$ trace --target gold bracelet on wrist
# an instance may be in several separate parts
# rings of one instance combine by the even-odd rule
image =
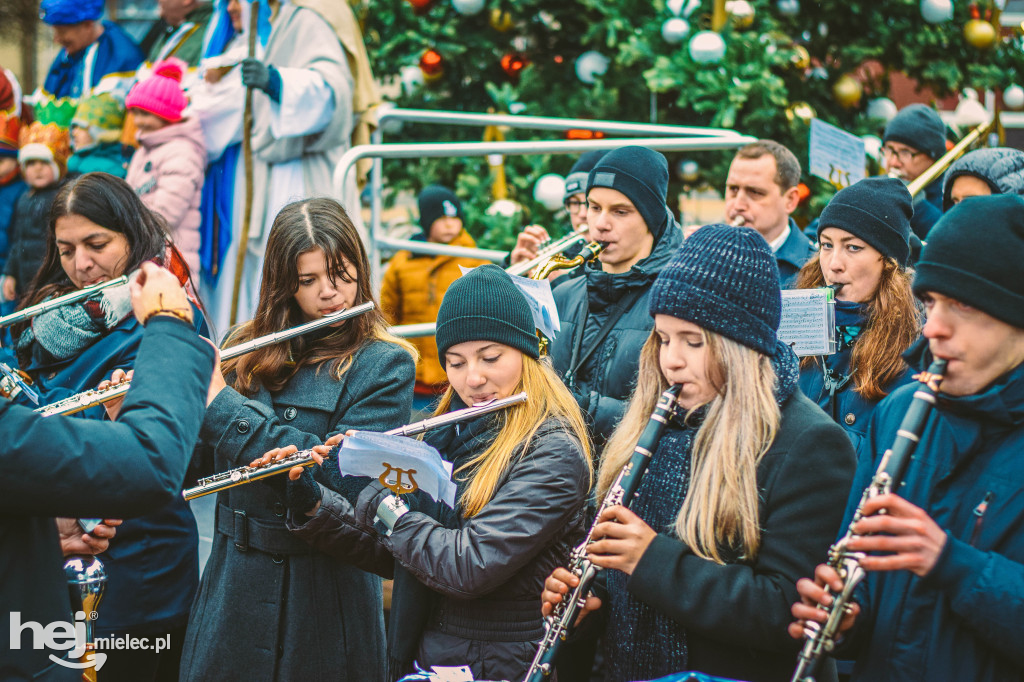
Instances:
[[[191,325],[193,321],[191,308],[159,308],[148,312],[142,323],[144,327],[154,316],[173,316]]]

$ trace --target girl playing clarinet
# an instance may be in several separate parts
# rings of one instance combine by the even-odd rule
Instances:
[[[776,338],[781,306],[775,259],[763,238],[750,228],[713,225],[696,231],[656,279],[649,302],[656,326],[642,350],[638,383],[624,419],[604,450],[598,475],[597,500],[601,500],[632,453],[661,393],[672,384],[680,385],[678,408],[658,443],[631,507],[611,506],[598,518],[587,553],[591,562],[605,569],[606,594],[588,599],[585,612],[602,607],[607,623],[604,637],[609,682],[651,679],[686,670],[755,682],[789,680],[797,648],[787,640],[792,577],[811,569],[836,535],[842,513],[836,502],[847,494],[855,463],[853,449],[841,430],[799,391],[797,357]],[[542,598],[546,615],[579,581],[562,567],[547,579]]]

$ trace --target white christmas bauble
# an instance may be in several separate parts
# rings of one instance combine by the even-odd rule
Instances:
[[[382,132],[389,135],[399,134],[403,128],[402,121],[394,119],[385,119],[381,126]],[[388,101],[383,101],[376,109],[378,117],[391,110],[398,107],[395,103]]]
[[[690,28],[689,23],[684,19],[678,17],[674,17],[665,21],[662,26],[661,32],[665,41],[671,44],[675,44],[681,42],[689,32]]]
[[[486,0],[452,0],[453,8],[459,13],[463,15],[474,15],[482,11],[486,4]]]
[[[953,4],[952,0],[921,0],[920,9],[923,19],[927,22],[933,24],[939,24],[950,20],[953,16]]]
[[[780,13],[787,16],[794,16],[798,14],[800,10],[800,5],[799,0],[778,0],[777,6]]]
[[[719,62],[724,56],[726,48],[725,43],[720,34],[714,31],[705,30],[697,33],[691,38],[688,46],[688,50],[691,58],[696,62],[704,64]]]
[[[701,0],[667,0],[666,7],[673,16],[680,17],[688,17],[701,4]]]
[[[517,215],[521,208],[520,204],[510,199],[499,199],[490,204],[484,214],[491,216],[501,216],[507,218],[511,218]]]
[[[407,65],[400,68],[399,75],[402,87],[406,95],[411,95],[423,86],[425,81],[423,73],[421,69],[418,65]]]
[[[677,172],[679,177],[683,182],[690,183],[696,182],[699,178],[700,168],[698,163],[691,159],[685,159],[679,162]]]
[[[864,144],[866,156],[876,160],[880,159],[882,144],[882,140],[877,136],[868,134],[861,136],[861,138]]]
[[[887,124],[892,118],[896,116],[898,109],[894,102],[890,99],[885,97],[873,98],[868,104],[866,111],[868,119],[877,119]]]
[[[1012,85],[1003,90],[1003,101],[1006,107],[1011,109],[1018,110],[1024,108],[1024,88],[1018,85]]]
[[[589,85],[595,83],[598,77],[606,73],[611,59],[596,51],[587,51],[580,55],[575,62],[575,68],[576,74],[580,81]]]
[[[555,211],[562,207],[565,194],[565,181],[563,177],[554,173],[550,173],[541,176],[536,182],[533,189],[533,198],[550,211]]]

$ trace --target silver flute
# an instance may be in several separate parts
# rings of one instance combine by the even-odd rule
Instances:
[[[215,493],[237,486],[284,473],[294,467],[310,467],[316,464],[311,449],[299,451],[282,459],[260,467],[243,466],[197,480],[197,486],[182,491],[184,499],[189,500]],[[383,432],[386,435],[413,436],[443,426],[500,410],[527,401],[526,391],[505,398],[495,399],[402,426]]]
[[[360,315],[370,311],[375,307],[373,301],[332,313],[323,317],[279,332],[275,332],[226,349],[221,354],[221,361],[232,359],[264,347],[292,339],[307,333]],[[102,389],[91,389],[34,410],[44,416],[67,415],[82,411],[125,395],[130,388],[131,382],[126,380]]]
[[[8,315],[0,317],[0,328],[20,323],[38,315],[60,307],[90,298],[106,289],[128,284],[128,276],[124,275],[117,278],[75,291],[62,296],[50,299]]]
[[[560,253],[574,243],[586,240],[585,234],[589,228],[585,223],[581,226],[569,234],[557,240],[549,242],[538,250],[538,255],[527,261],[512,265],[505,270],[509,275],[523,276],[552,257]]]

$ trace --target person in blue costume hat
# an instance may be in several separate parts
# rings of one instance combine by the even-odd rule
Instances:
[[[108,74],[127,72],[134,72],[143,60],[143,55],[131,38],[116,24],[101,19],[104,6],[103,0],[43,0],[39,9],[42,20],[53,28],[54,41],[62,48],[52,63],[44,82],[44,90],[56,98],[68,97],[77,98],[87,94]]]
[[[913,380],[900,354],[920,336],[921,314],[911,290],[911,276],[907,269],[911,229],[912,199],[902,182],[894,178],[876,177],[864,179],[837,193],[821,214],[817,234],[821,249],[800,271],[795,288],[836,287],[836,354],[801,359],[800,387],[809,398],[818,404],[845,429],[856,447],[865,434],[871,414],[878,402],[898,387]]]

